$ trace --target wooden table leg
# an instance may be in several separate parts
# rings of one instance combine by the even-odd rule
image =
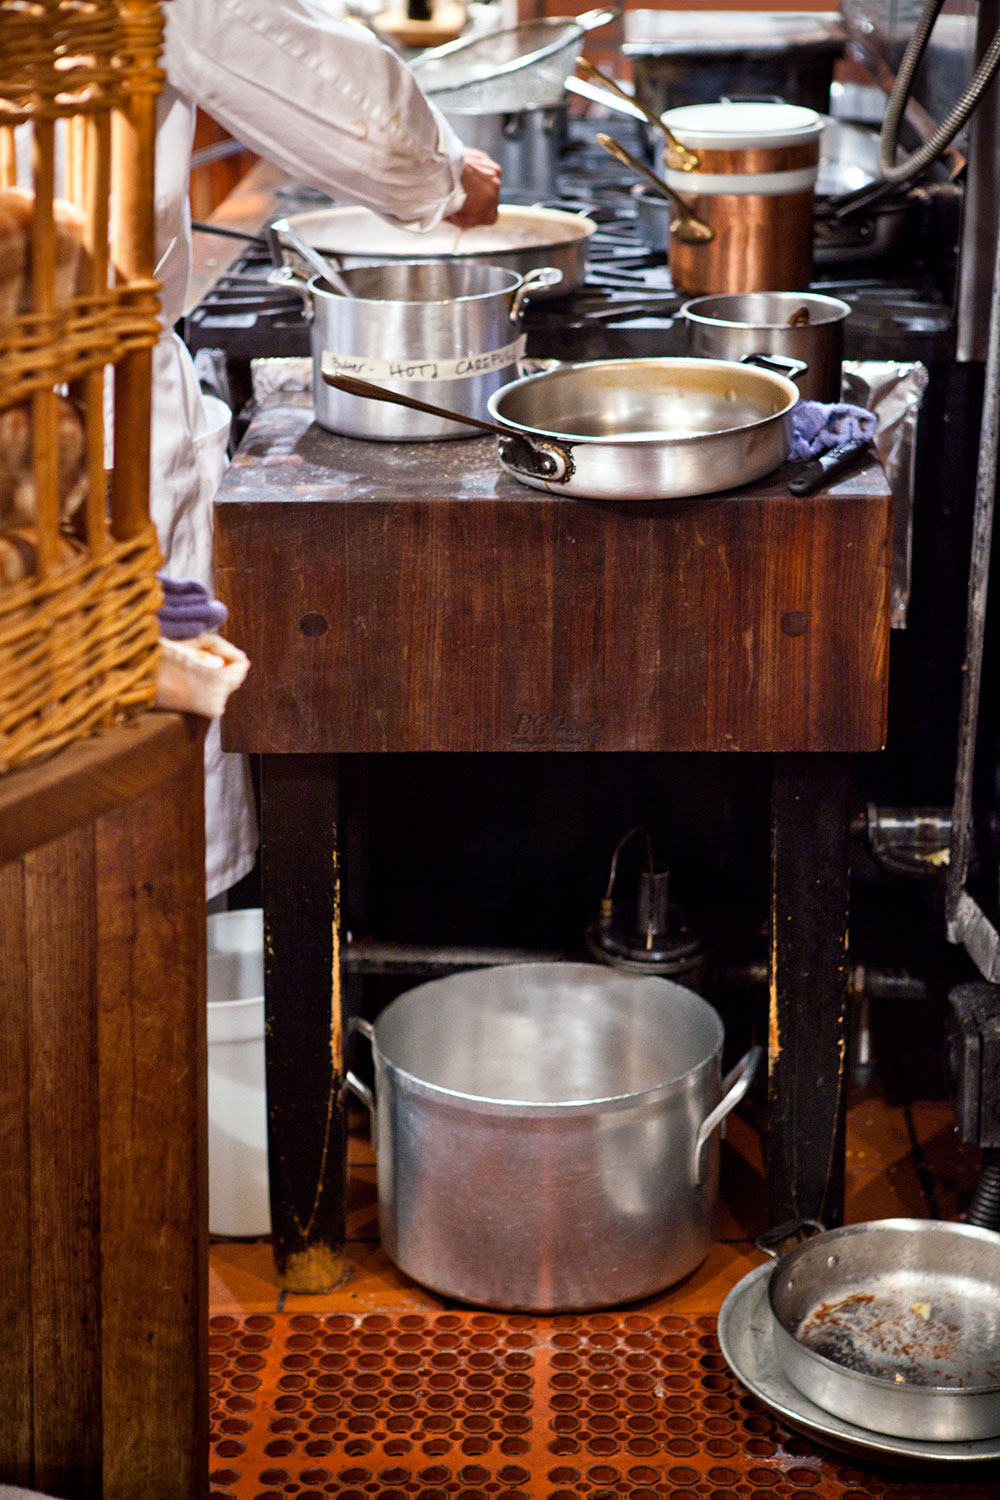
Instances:
[[[846,961],[849,859],[849,785],[847,757],[832,755],[778,755],[773,758],[771,806],[772,833],[769,992],[767,1170],[770,1223],[801,1216],[815,1218],[831,1226],[843,1222],[847,1046]]]
[[[319,1294],[339,1284],[345,1269],[346,1132],[343,1082],[340,875],[337,761],[333,756],[263,755],[261,764],[262,884],[265,930],[265,997],[269,1175],[273,1246],[279,1283],[287,1290]]]

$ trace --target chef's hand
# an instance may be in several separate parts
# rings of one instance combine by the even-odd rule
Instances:
[[[485,153],[475,148],[465,148],[461,185],[466,193],[465,201],[456,212],[448,217],[448,221],[462,229],[491,224],[496,221],[502,171],[501,167]]]

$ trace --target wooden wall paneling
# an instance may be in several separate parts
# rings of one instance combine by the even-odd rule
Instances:
[[[98,1498],[101,1493],[102,1446],[101,1387],[101,1288],[98,1117],[96,1074],[94,841],[92,829],[83,826],[29,854],[24,861],[30,1039],[29,1068],[31,1282],[34,1485],[49,1495]]]
[[[100,978],[98,1023],[101,1136],[102,1309],[104,1457],[104,1500],[175,1500],[207,1494],[207,1059],[204,940],[204,833],[201,767],[191,756],[183,770],[154,793],[109,814],[97,826],[98,955]],[[157,1440],[150,1442],[150,1411],[155,1408]]]
[[[29,996],[23,864],[0,866],[0,908],[6,916],[0,950],[0,1200],[4,1206],[5,1228],[0,1240],[0,1403],[0,1472],[9,1482],[27,1487],[32,1481],[33,1368],[31,1330],[31,1197],[28,1119],[29,1058]]]
[[[232,140],[227,130],[203,111],[197,110],[189,193],[192,216],[195,220],[205,220],[232,191],[259,159],[253,151]]]
[[[207,1335],[207,1147],[204,859],[202,755],[203,721],[176,715],[153,714],[0,779],[0,1193],[6,1219],[0,1254],[0,1480],[75,1500],[200,1500],[208,1488]]]

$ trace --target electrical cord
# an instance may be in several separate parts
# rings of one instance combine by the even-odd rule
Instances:
[[[900,162],[896,161],[899,129],[910,93],[914,77],[944,0],[927,0],[905,51],[886,110],[881,130],[879,158],[880,171],[887,182],[898,183],[920,176],[951,142],[978,104],[1000,66],[1000,30],[993,38],[959,98],[929,139]]]

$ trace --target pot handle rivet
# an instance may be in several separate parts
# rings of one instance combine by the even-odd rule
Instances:
[[[704,1149],[713,1131],[744,1096],[749,1088],[762,1054],[761,1046],[753,1046],[744,1056],[723,1081],[724,1096],[703,1121],[695,1139],[693,1155],[693,1179],[696,1186],[701,1185]]]

